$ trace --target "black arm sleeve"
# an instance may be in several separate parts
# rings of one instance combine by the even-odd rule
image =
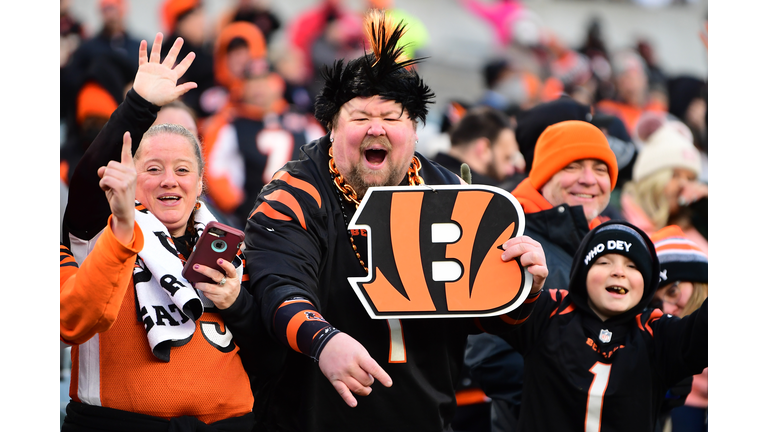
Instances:
[[[705,300],[701,307],[689,315],[681,319],[659,319],[652,326],[656,334],[654,338],[656,346],[657,361],[663,371],[666,385],[671,386],[685,378],[702,372],[708,365],[708,299]]]
[[[65,242],[67,241],[70,233],[81,239],[90,239],[103,229],[111,212],[106,196],[99,186],[98,169],[112,160],[120,160],[124,133],[129,130],[132,140],[132,152],[135,153],[143,135],[153,123],[160,108],[145,100],[131,88],[124,100],[112,114],[109,120],[85,152],[81,160],[75,168],[70,185],[67,206],[64,216],[63,226]]]

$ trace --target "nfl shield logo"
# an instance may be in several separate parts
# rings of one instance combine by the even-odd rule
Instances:
[[[612,334],[613,333],[605,329],[601,329],[599,337],[599,340],[604,343],[609,343],[611,340]]]

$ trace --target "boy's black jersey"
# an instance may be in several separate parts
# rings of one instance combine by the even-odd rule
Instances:
[[[707,300],[698,311],[683,319],[664,314],[657,309],[647,311],[614,324],[603,322],[591,314],[582,312],[572,301],[572,294],[564,290],[548,290],[542,293],[533,312],[526,323],[504,338],[523,353],[525,360],[525,373],[518,431],[596,431],[653,432],[662,401],[667,390],[682,379],[701,372],[707,365]]]
[[[481,331],[478,326],[501,324],[501,319],[421,319],[384,320],[370,318],[347,279],[367,275],[349,242],[352,235],[363,259],[367,263],[364,232],[348,232],[346,227],[354,212],[354,206],[342,201],[332,182],[328,166],[330,139],[326,136],[303,147],[301,159],[287,164],[262,191],[247,222],[245,255],[250,265],[248,269],[264,322],[274,336],[273,318],[276,310],[286,298],[297,296],[309,299],[328,322],[361,343],[394,381],[389,389],[376,382],[370,396],[355,396],[359,404],[354,408],[348,407],[311,357],[291,351],[276,382],[265,422],[268,430],[321,431],[397,430],[436,431],[451,430],[449,423],[456,406],[455,398],[467,335]],[[422,164],[421,175],[427,184],[459,184],[458,177],[417,154]],[[519,319],[526,317],[531,308],[527,305],[513,311]],[[256,399],[270,397],[257,394]]]

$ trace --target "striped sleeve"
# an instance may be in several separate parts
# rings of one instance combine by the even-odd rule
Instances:
[[[318,210],[322,208],[322,200],[317,188],[310,183],[295,177],[285,170],[276,172],[269,184],[265,188],[271,187],[271,192],[261,195],[258,204],[248,217],[251,218],[260,213],[270,219],[278,221],[296,221],[303,229],[307,229],[307,215],[297,199],[296,194],[306,194],[309,199],[310,205],[315,205]]]
[[[274,314],[274,328],[277,336],[280,341],[294,350],[309,356],[317,361],[326,342],[340,332],[325,320],[310,301],[304,298],[295,297],[284,301]]]
[[[70,249],[68,248],[62,243],[60,246],[60,287],[64,286],[67,280],[68,280],[77,273],[78,269],[77,263]]]
[[[130,245],[124,245],[117,240],[111,230],[111,215],[107,227],[97,241],[92,252],[84,259],[76,273],[62,280],[60,288],[60,340],[68,344],[78,344],[83,343],[98,333],[108,330],[116,319],[127,289],[131,284],[136,255],[143,247],[144,240],[142,232],[135,223],[133,241]],[[64,265],[66,260],[62,259],[62,269],[70,269],[71,265]]]

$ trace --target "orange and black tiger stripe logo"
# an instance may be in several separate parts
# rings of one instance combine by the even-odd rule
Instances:
[[[350,223],[349,229],[368,229],[368,277],[348,279],[371,316],[375,318],[403,318],[492,316],[506,313],[521,305],[530,290],[531,278],[518,261],[506,262],[501,261],[501,246],[506,240],[523,234],[524,214],[517,200],[506,191],[492,186],[473,185],[469,186],[402,187],[376,187],[369,190]]]

